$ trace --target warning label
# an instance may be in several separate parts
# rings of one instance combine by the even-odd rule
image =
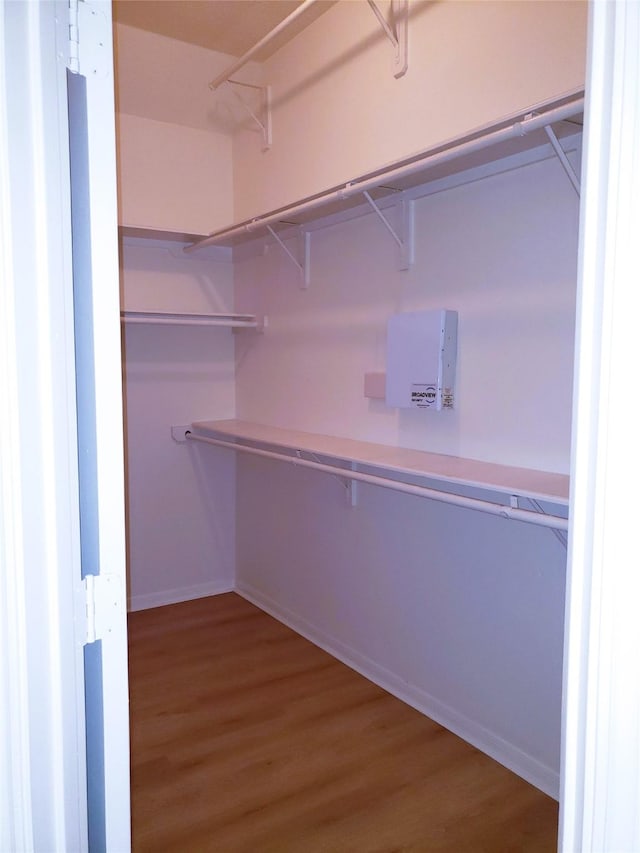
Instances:
[[[420,384],[414,383],[411,387],[411,393],[410,404],[412,408],[431,408],[436,406],[437,398],[437,389],[435,384]]]

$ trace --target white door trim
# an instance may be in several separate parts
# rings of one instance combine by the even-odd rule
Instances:
[[[95,438],[95,480],[94,484],[97,513],[97,565],[85,567],[91,573],[98,569],[102,582],[95,585],[96,595],[108,596],[109,625],[100,637],[100,666],[102,685],[100,700],[103,721],[104,799],[104,841],[107,850],[123,853],[130,849],[129,730],[127,647],[125,514],[124,497],[124,429],[123,424],[116,152],[112,18],[110,0],[85,0],[78,4],[78,71],[86,80],[90,262],[91,315],[82,319],[92,324],[92,363],[88,368],[93,375]],[[92,802],[90,798],[90,838]]]
[[[0,281],[6,284],[0,288],[0,398],[3,402],[4,415],[0,420],[0,790],[11,793],[0,798],[0,849],[33,850],[29,728],[27,723],[29,707],[27,683],[27,636],[24,573],[22,498],[20,439],[18,424],[18,384],[19,364],[16,334],[14,293],[8,283],[13,281],[13,244],[8,137],[8,112],[5,94],[8,84],[4,61],[0,63]],[[11,32],[5,22],[6,6],[0,4],[0,47],[4,45]]]
[[[591,6],[584,164],[584,193],[582,201],[572,475],[572,499],[566,624],[560,848],[568,851],[635,851],[640,849],[640,686],[638,655],[640,647],[640,579],[636,504],[632,491],[640,479],[637,373],[640,362],[640,87],[640,2],[596,0]]]

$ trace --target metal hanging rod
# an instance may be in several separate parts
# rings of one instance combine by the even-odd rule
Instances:
[[[262,329],[264,320],[253,315],[235,314],[203,314],[179,312],[122,311],[121,316],[121,321],[127,324],[186,326],[214,326],[232,328],[245,328]]]
[[[221,85],[229,80],[232,75],[241,68],[257,53],[282,31],[318,0],[305,0],[295,10],[240,57],[230,66],[213,80],[209,84],[210,89],[215,90]]]
[[[348,199],[355,195],[364,193],[388,183],[414,175],[446,162],[453,161],[462,157],[544,128],[580,113],[584,107],[584,98],[580,97],[566,104],[538,113],[530,115],[507,126],[448,147],[434,153],[428,153],[407,163],[390,167],[372,176],[359,176],[344,184],[259,217],[217,231],[184,249],[186,253],[253,232],[268,225],[275,225],[287,219],[317,210],[328,203]]]
[[[559,530],[568,530],[568,520],[561,517],[523,509],[516,506],[498,504],[475,498],[471,498],[405,482],[368,474],[355,470],[309,460],[296,455],[292,456],[219,439],[200,436],[187,429],[183,436],[189,440],[208,444],[309,468],[352,480],[363,482],[422,497],[515,520],[531,523],[536,525]]]

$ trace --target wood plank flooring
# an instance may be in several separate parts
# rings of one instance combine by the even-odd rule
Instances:
[[[388,853],[529,851],[539,853],[557,849],[557,803],[450,733],[357,674],[233,593],[131,614],[129,624],[131,701],[133,846],[136,853]]]

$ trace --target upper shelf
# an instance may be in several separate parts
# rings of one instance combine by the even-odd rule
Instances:
[[[388,165],[378,170],[360,175],[347,182],[289,205],[215,231],[184,249],[189,252],[211,245],[235,245],[270,231],[276,225],[304,225],[315,219],[344,211],[359,206],[366,192],[376,202],[434,181],[542,147],[559,157],[565,170],[571,169],[558,141],[581,130],[584,99],[582,91],[528,109],[525,113],[512,115],[500,121]]]
[[[205,239],[205,235],[195,234],[191,232],[172,231],[154,227],[142,227],[120,224],[119,229],[120,234],[124,237],[139,238],[147,240],[151,239],[165,242],[186,243],[193,243]]]
[[[565,475],[497,464],[409,449],[267,426],[239,420],[197,421],[191,425],[192,437],[221,439],[232,443],[235,449],[242,450],[247,444],[277,449],[284,456],[286,451],[326,457],[364,467],[380,469],[388,476],[406,475],[424,477],[450,487],[471,487],[509,496],[516,496],[566,507],[569,500],[569,477]]]

